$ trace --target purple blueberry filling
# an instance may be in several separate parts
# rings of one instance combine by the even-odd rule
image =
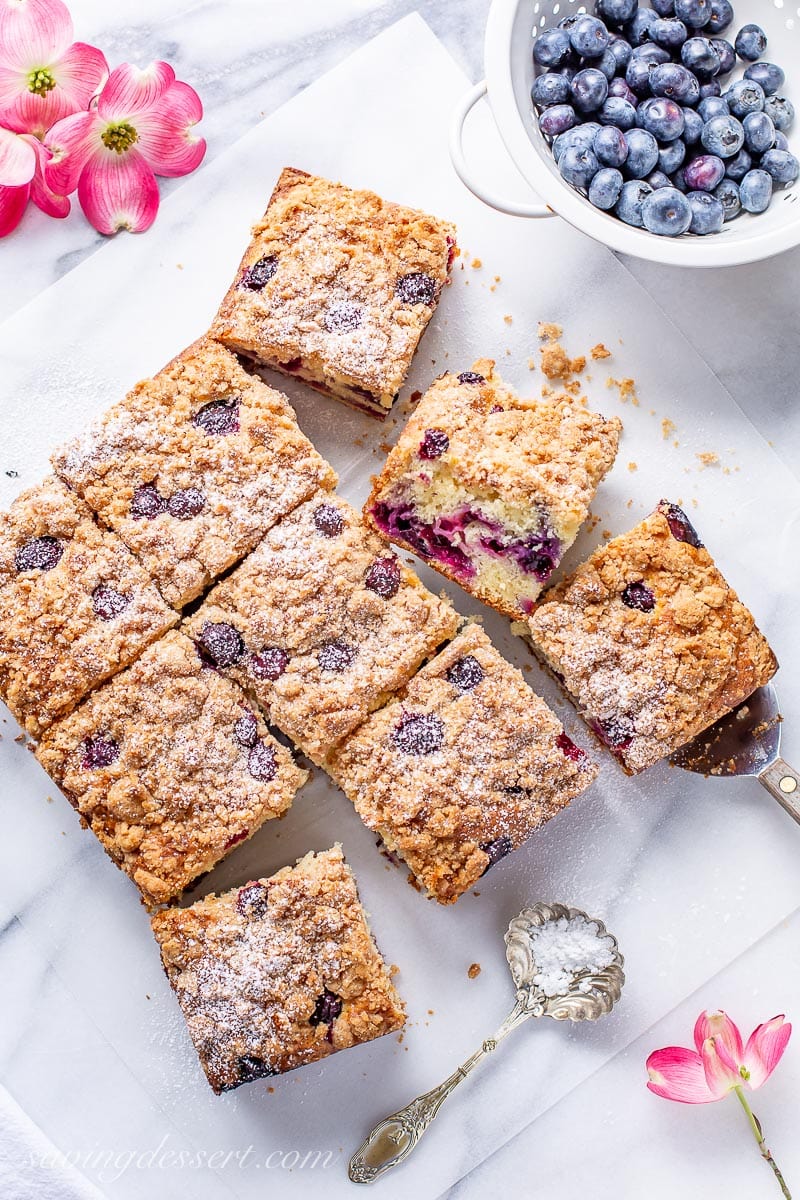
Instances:
[[[647,613],[653,611],[656,603],[654,593],[647,585],[640,581],[636,581],[628,584],[624,589],[621,595],[622,601],[627,607]]]
[[[239,431],[239,400],[214,400],[201,407],[192,419],[192,424],[210,436],[225,436]]]
[[[584,751],[574,743],[566,733],[562,731],[556,738],[556,745],[568,759],[574,762],[579,763],[583,761],[586,756]]]
[[[509,854],[513,848],[511,840],[508,836],[503,835],[487,843],[481,844],[480,849],[488,856],[489,861],[483,873],[487,871],[498,862]]]
[[[81,768],[86,769],[97,769],[109,766],[119,757],[120,747],[116,740],[108,734],[102,733],[86,738],[80,747],[81,759]]]
[[[290,661],[290,655],[280,647],[266,647],[259,652],[251,654],[250,665],[250,671],[256,679],[264,679],[275,682],[285,671]]]
[[[251,748],[258,742],[258,726],[257,719],[254,713],[248,712],[239,717],[234,726],[234,737],[239,744],[245,747]]]
[[[421,303],[432,306],[434,302],[436,293],[436,283],[431,277],[424,273],[411,273],[398,278],[395,285],[395,293],[402,303],[411,305]]]
[[[243,917],[263,919],[266,915],[268,910],[268,890],[264,885],[258,882],[250,882],[238,891],[236,905],[238,911]]]
[[[405,714],[392,733],[392,739],[396,747],[404,753],[419,756],[430,755],[440,750],[444,743],[445,728],[443,722],[436,714],[416,713]]]
[[[318,651],[318,661],[320,670],[341,673],[348,669],[355,660],[359,648],[350,646],[343,642],[333,642],[322,645]]]
[[[92,606],[94,614],[102,621],[111,621],[120,615],[127,607],[130,601],[130,597],[124,595],[108,584],[100,584],[94,590],[92,597]]]
[[[322,504],[317,507],[313,514],[313,521],[317,531],[326,537],[333,538],[341,534],[344,524],[343,515],[333,504]]]
[[[460,691],[465,692],[473,689],[484,679],[484,673],[476,658],[471,655],[465,655],[451,666],[447,672],[447,680]]]
[[[400,586],[400,569],[398,563],[393,557],[375,560],[368,569],[365,578],[365,586],[384,600],[388,600],[395,596]]]
[[[426,460],[433,460],[444,454],[449,448],[449,438],[445,432],[439,429],[434,428],[425,430],[422,442],[420,443],[418,452],[420,457]]]
[[[457,378],[460,384],[474,384],[479,385],[486,382],[485,378],[480,374],[472,371],[467,371],[459,374]]]
[[[245,1055],[238,1058],[237,1065],[239,1076],[238,1083],[249,1083],[261,1078],[269,1077],[278,1074],[274,1068],[259,1057],[251,1055]]]
[[[200,640],[201,646],[205,650],[216,667],[225,668],[232,666],[245,652],[244,642],[239,632],[231,624],[206,622],[201,629]]]
[[[245,270],[241,280],[242,286],[255,291],[260,291],[273,277],[277,271],[278,261],[276,255],[269,255],[263,257],[251,266]]]
[[[16,571],[21,572],[31,570],[49,571],[57,565],[63,553],[64,548],[59,539],[46,535],[28,541],[17,550],[14,561]]]
[[[180,520],[188,520],[198,516],[205,506],[205,497],[198,488],[192,488],[175,491],[170,497],[167,504],[168,511],[171,516]]]
[[[332,301],[324,313],[323,321],[326,331],[333,333],[344,333],[353,331],[360,326],[362,319],[362,310],[360,306],[348,300]]]
[[[703,544],[687,516],[678,505],[662,500],[658,506],[658,510],[667,520],[671,534],[676,540],[685,542],[696,548],[702,548]]]
[[[250,751],[248,758],[248,771],[253,778],[261,782],[268,782],[275,778],[277,771],[277,762],[274,750],[261,741],[257,741]]]
[[[323,993],[317,997],[315,1008],[309,1019],[309,1024],[313,1026],[324,1024],[328,1026],[326,1037],[329,1042],[333,1042],[333,1024],[342,1012],[342,1001],[340,997],[325,987]]]
[[[130,514],[133,519],[153,519],[166,510],[166,502],[159,493],[154,483],[147,483],[139,487],[134,491],[130,505]]]
[[[590,727],[602,743],[618,757],[622,758],[622,752],[628,748],[632,743],[635,731],[630,721],[625,716],[602,721],[589,721]]]

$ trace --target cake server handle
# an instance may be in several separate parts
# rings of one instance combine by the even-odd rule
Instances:
[[[778,757],[757,776],[758,780],[781,806],[796,822],[800,824],[800,773],[796,772],[783,758]]]
[[[481,1046],[440,1085],[415,1098],[406,1106],[377,1123],[351,1158],[348,1170],[350,1181],[363,1184],[370,1183],[404,1161],[411,1153],[437,1114],[444,1101],[480,1062],[495,1050],[501,1041],[515,1028],[534,1014],[519,1001],[492,1037],[485,1039]]]

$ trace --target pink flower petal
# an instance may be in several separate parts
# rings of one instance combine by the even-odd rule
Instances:
[[[45,181],[48,188],[60,195],[70,195],[76,188],[83,170],[90,157],[103,147],[100,137],[104,125],[94,111],[72,115],[58,122],[45,136],[44,143],[51,153],[51,157],[45,168]]]
[[[198,123],[203,118],[203,109],[202,102],[197,92],[187,83],[175,80],[156,102],[154,106],[154,112],[160,117],[171,121],[177,125],[188,128]]]
[[[718,1099],[723,1097],[734,1087],[740,1085],[742,1081],[738,1068],[738,1063],[732,1059],[727,1048],[722,1040],[710,1036],[703,1044],[701,1058],[709,1091]]]
[[[165,62],[157,61],[142,69],[127,63],[119,66],[112,71],[98,101],[98,113],[106,121],[117,121],[124,120],[149,109],[175,81],[175,71]]]
[[[30,183],[20,187],[0,187],[0,238],[7,236],[19,225],[28,202],[30,191]]]
[[[72,41],[73,25],[68,9],[62,0],[0,0],[0,64],[18,68],[25,72],[50,65],[61,56]]]
[[[25,139],[3,128],[0,128],[0,186],[13,188],[27,185],[32,178],[36,167],[36,153]]]
[[[749,1072],[749,1077],[746,1081],[748,1087],[753,1090],[759,1088],[768,1079],[780,1060],[787,1046],[792,1030],[791,1024],[786,1022],[783,1015],[779,1015],[758,1026],[751,1035],[744,1052],[743,1063],[745,1070]]]
[[[8,128],[4,118],[6,110],[12,108],[20,94],[27,89],[27,77],[23,72],[11,67],[0,65],[0,121]]]
[[[33,203],[48,215],[58,218],[64,218],[69,214],[71,207],[69,199],[53,192],[47,187],[44,177],[44,170],[50,158],[50,152],[38,139],[24,135],[33,147],[37,157],[36,172],[31,183],[30,198]]]
[[[82,208],[90,223],[101,233],[112,234],[124,228],[132,232],[141,232],[149,228],[155,219],[159,205],[159,194],[155,176],[142,155],[134,148],[123,154],[104,150],[96,153],[86,166],[79,181],[78,196]]]
[[[649,1076],[648,1088],[657,1095],[670,1100],[689,1104],[708,1103],[720,1098],[709,1089],[701,1057],[696,1051],[682,1047],[668,1047],[651,1053],[646,1064]]]
[[[742,1062],[743,1048],[743,1041],[740,1031],[733,1021],[722,1010],[711,1012],[706,1011],[700,1014],[694,1027],[694,1039],[697,1050],[702,1053],[702,1047],[706,1040],[711,1037],[724,1044],[728,1051],[730,1057],[738,1064]]]
[[[171,107],[169,115],[160,115],[156,108],[137,117],[136,126],[138,137],[137,149],[143,154],[156,174],[174,177],[185,175],[196,169],[205,156],[206,144],[204,139],[195,137],[192,132],[193,121],[186,121],[185,113],[189,108],[196,113],[196,106],[189,100],[182,114],[176,104]],[[176,90],[193,91],[188,85],[176,83],[169,90],[169,96]]]
[[[108,64],[102,51],[95,47],[84,43],[73,43],[53,67],[53,76],[57,85],[57,90],[61,90],[68,97],[71,107],[70,112],[76,112],[87,108],[89,102],[108,76]]]

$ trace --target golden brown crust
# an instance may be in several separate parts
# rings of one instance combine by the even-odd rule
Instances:
[[[215,341],[204,337],[182,352],[153,379],[143,381],[83,433],[52,455],[55,469],[140,558],[169,601],[179,607],[196,597],[210,582],[250,550],[271,525],[319,488],[335,487],[336,475],[299,429],[288,399],[242,369],[235,357]],[[199,414],[216,401],[221,415],[231,412],[231,426],[223,432],[211,432]],[[158,508],[153,515],[136,515],[135,494],[143,487],[152,487]],[[196,513],[180,507],[180,496],[188,495],[200,505]]]
[[[86,694],[123,668],[178,620],[177,616],[165,603],[145,571],[115,533],[99,529],[87,507],[57,479],[50,477],[22,494],[7,513],[0,513],[0,696],[30,734],[37,736],[57,718],[72,710]],[[39,538],[52,539],[53,567],[24,569],[25,562],[36,560],[30,543]]]
[[[671,753],[720,718],[768,680],[777,668],[775,657],[750,614],[724,579],[706,549],[673,537],[667,517],[659,509],[631,531],[601,546],[575,573],[550,591],[529,621],[531,646],[557,674],[590,724],[631,774],[642,770]],[[629,585],[645,585],[654,600],[644,599],[645,609],[629,606],[621,598]]]
[[[212,327],[212,333],[233,350],[330,392],[346,402],[383,416],[391,406],[446,281],[455,247],[455,227],[416,210],[384,201],[372,192],[354,189],[287,167],[280,177]],[[426,301],[403,300],[395,291],[398,278],[421,274],[431,282]],[[251,269],[266,258],[273,273],[256,289]]]
[[[37,757],[116,862],[133,879],[148,904],[160,904],[177,896],[191,881],[221,860],[234,845],[252,835],[268,818],[281,816],[308,775],[293,763],[290,753],[272,738],[263,720],[254,712],[240,688],[202,665],[193,644],[178,631],[172,631],[145,652],[136,663],[86,700],[74,713],[53,725],[36,751]]]
[[[169,981],[173,987],[208,1081],[217,1094],[262,1076],[281,1073],[402,1028],[405,1021],[403,1005],[369,931],[354,879],[338,844],[329,851],[308,855],[267,879],[258,880],[219,896],[209,896],[185,909],[170,908],[153,915],[152,924]],[[327,1012],[321,1013],[319,1004],[327,996]]]
[[[494,860],[522,844],[532,832],[588,787],[598,772],[594,763],[567,739],[557,718],[526,683],[521,673],[505,661],[478,627],[472,624],[420,671],[397,698],[370,717],[329,759],[326,768],[347,794],[364,822],[404,858],[415,877],[441,903],[451,903],[472,886]]]

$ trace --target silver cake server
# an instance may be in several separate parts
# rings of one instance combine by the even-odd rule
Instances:
[[[511,921],[505,936],[506,955],[516,989],[516,1004],[496,1032],[442,1083],[376,1124],[349,1162],[349,1178],[356,1183],[371,1183],[409,1156],[437,1114],[444,1101],[478,1064],[492,1052],[509,1033],[530,1018],[550,1017],[556,1020],[595,1020],[609,1012],[619,998],[624,981],[623,962],[616,940],[600,921],[575,908],[541,902],[525,909]],[[597,939],[607,939],[605,945],[611,955],[611,962],[600,971],[576,973],[564,994],[548,995],[536,981],[539,970],[533,956],[531,935],[548,923],[578,917],[597,928]]]
[[[795,821],[800,823],[800,775],[780,757],[781,719],[775,688],[768,683],[730,713],[675,753],[670,760],[674,765],[693,772],[717,776],[749,776],[757,779]]]

